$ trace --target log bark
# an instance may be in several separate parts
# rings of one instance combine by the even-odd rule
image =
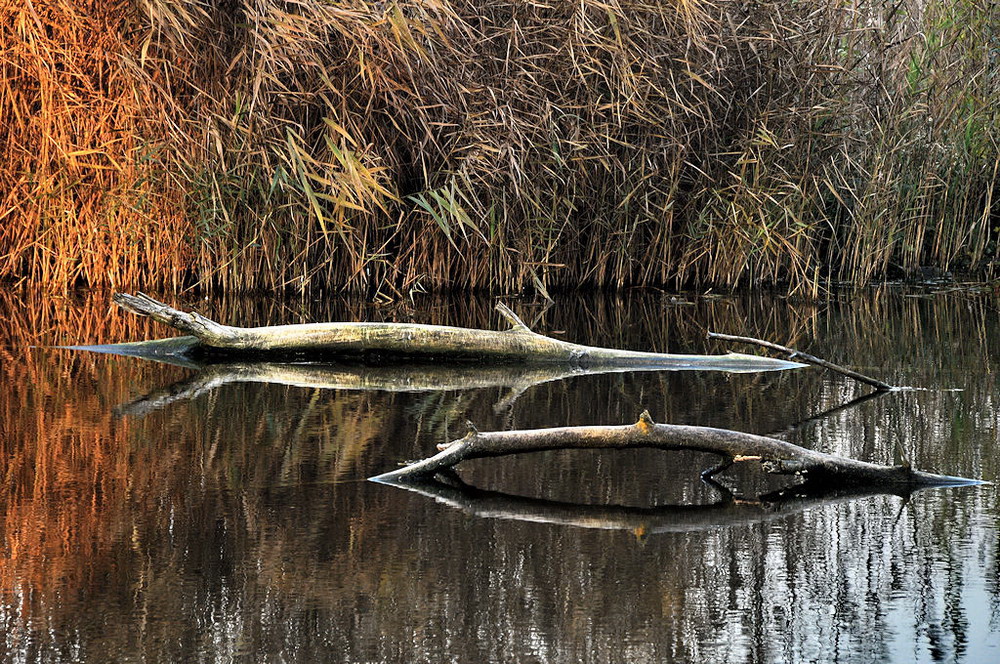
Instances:
[[[465,437],[440,446],[443,450],[437,455],[370,479],[383,482],[400,482],[425,480],[468,459],[494,457],[526,452],[562,449],[607,449],[656,448],[664,450],[686,449],[716,454],[726,463],[757,462],[765,472],[781,475],[794,475],[811,482],[843,486],[857,485],[907,487],[975,484],[979,481],[916,471],[907,465],[885,466],[814,451],[777,439],[729,430],[697,426],[656,424],[645,411],[634,425],[574,427],[495,432],[478,432],[473,426]]]
[[[733,353],[722,355],[699,355],[665,354],[594,347],[565,342],[533,332],[506,306],[498,304],[498,309],[513,325],[508,331],[482,330],[447,326],[394,323],[338,322],[247,328],[222,325],[195,312],[183,312],[143,295],[115,294],[114,301],[125,309],[154,319],[196,338],[199,342],[183,351],[188,355],[200,353],[222,356],[284,356],[309,357],[385,355],[396,357],[467,359],[522,363],[561,363],[584,367],[608,366],[674,369],[710,369],[730,371],[761,371],[800,368],[802,364],[768,357]],[[155,342],[145,342],[150,350],[162,350]]]

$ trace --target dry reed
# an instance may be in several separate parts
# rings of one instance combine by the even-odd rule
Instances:
[[[808,295],[827,277],[864,282],[889,274],[912,273],[922,266],[990,272],[997,258],[998,60],[990,42],[1000,31],[1000,9],[986,0],[758,2],[752,9],[730,0],[532,2],[294,0],[70,2],[66,0],[0,0],[0,126],[9,164],[0,175],[0,279],[26,279],[56,287],[84,284],[177,288],[185,283],[220,290],[348,288],[391,298],[428,289],[520,290],[638,285],[783,283]]]

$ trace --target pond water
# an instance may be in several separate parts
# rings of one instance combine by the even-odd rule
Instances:
[[[996,482],[1000,477],[1000,317],[996,295],[885,289],[841,295],[813,304],[763,295],[729,298],[638,294],[617,298],[562,297],[547,311],[530,302],[512,304],[540,332],[587,344],[675,352],[722,352],[726,347],[704,339],[706,329],[775,340],[900,384],[928,389],[887,394],[850,404],[870,389],[819,368],[753,375],[690,371],[604,374],[563,378],[480,367],[307,367],[311,373],[232,366],[197,370],[129,358],[46,348],[58,344],[107,343],[171,335],[161,325],[117,311],[104,293],[57,298],[0,291],[0,447],[4,482],[0,488],[0,633],[4,662],[318,662],[990,662],[1000,660],[998,499],[995,485],[922,491],[911,495],[849,495],[771,505],[757,502],[768,481],[743,469],[725,474],[716,488],[698,479],[712,459],[689,452],[559,452],[477,461],[460,470],[469,487],[417,492],[365,481],[464,433],[467,419],[483,430],[633,422],[644,408],[658,421],[716,426],[782,437],[797,444],[883,464],[905,454],[917,468]],[[501,325],[489,299],[420,299],[415,305],[377,306],[334,298],[321,301],[240,299],[185,302],[217,320],[250,325],[329,320],[397,320],[485,327]]]

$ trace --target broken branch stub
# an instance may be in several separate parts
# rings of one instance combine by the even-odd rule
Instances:
[[[427,479],[466,460],[530,452],[563,449],[610,449],[655,448],[665,450],[692,450],[720,455],[727,462],[758,462],[767,474],[796,475],[815,483],[825,482],[845,486],[857,485],[909,487],[974,484],[978,481],[916,471],[907,466],[885,466],[814,451],[777,439],[729,430],[697,426],[656,424],[645,411],[634,425],[618,426],[593,426],[493,432],[481,432],[471,429],[465,437],[440,446],[441,451],[434,456],[372,478],[375,481],[393,483]]]
[[[223,325],[193,312],[183,312],[143,295],[115,294],[114,301],[125,309],[157,320],[197,339],[185,352],[226,356],[348,356],[372,353],[406,357],[424,357],[528,363],[560,363],[583,367],[620,367],[678,369],[693,368],[738,371],[761,371],[800,368],[802,364],[768,357],[730,353],[723,355],[696,355],[666,354],[595,347],[566,342],[534,332],[505,305],[498,305],[499,312],[512,323],[512,328],[504,331],[403,323],[335,322],[246,328]]]

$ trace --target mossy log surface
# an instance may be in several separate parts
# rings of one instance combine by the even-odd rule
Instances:
[[[756,462],[766,473],[798,476],[804,481],[842,486],[865,485],[904,487],[975,484],[979,481],[916,471],[907,465],[885,466],[814,451],[774,438],[710,427],[656,424],[645,411],[634,425],[618,426],[589,426],[494,432],[479,432],[471,427],[466,437],[438,446],[443,450],[436,455],[370,479],[382,482],[420,481],[452,468],[465,460],[539,451],[563,449],[610,449],[655,448],[666,450],[692,450],[720,455],[724,463],[711,472],[716,473],[734,462]]]
[[[665,354],[588,346],[561,341],[532,331],[506,306],[498,304],[497,308],[512,324],[511,330],[501,331],[405,323],[335,322],[246,328],[223,325],[194,312],[183,312],[143,295],[115,294],[114,301],[125,309],[151,318],[191,336],[173,340],[158,340],[128,344],[129,348],[104,347],[105,352],[151,356],[207,354],[221,356],[288,357],[379,356],[530,363],[559,363],[582,367],[614,366],[619,367],[740,371],[763,371],[801,368],[805,364],[761,356],[732,353],[721,355]]]

